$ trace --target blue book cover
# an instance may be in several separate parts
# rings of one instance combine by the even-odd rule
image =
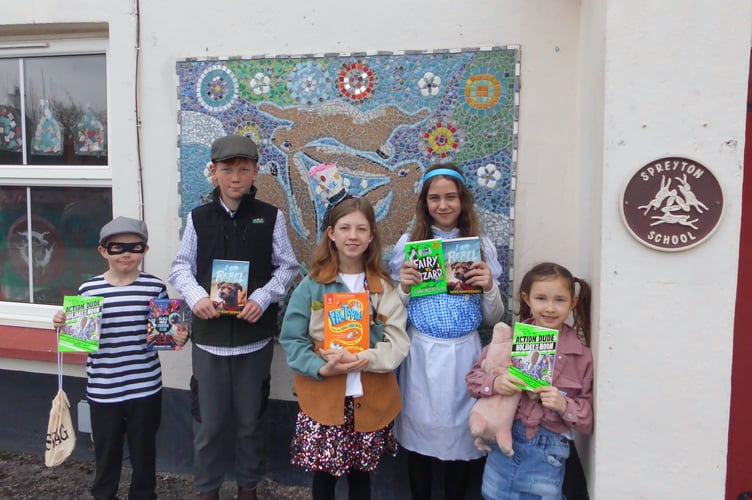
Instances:
[[[247,290],[249,274],[249,262],[245,261],[214,259],[212,269],[210,296],[215,308],[221,314],[237,315],[241,312],[245,305],[247,300]]]
[[[467,284],[465,280],[465,275],[470,269],[474,263],[481,261],[481,246],[479,237],[466,237],[453,239],[443,241],[443,248],[444,262],[447,286],[447,292],[450,294],[469,294],[482,293],[481,287]]]
[[[149,299],[149,312],[147,326],[147,350],[180,350],[180,346],[176,342],[174,337],[178,329],[182,326],[186,324],[186,307],[182,299]]]

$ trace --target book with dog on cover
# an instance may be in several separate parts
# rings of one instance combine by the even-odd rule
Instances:
[[[447,284],[447,292],[450,294],[473,294],[482,293],[482,287],[478,286],[470,285],[465,282],[465,273],[469,271],[474,263],[481,261],[481,248],[480,237],[469,237],[457,238],[443,241],[444,264]]]
[[[429,240],[425,240],[406,242],[405,249],[406,260],[415,263],[417,266],[422,278],[422,282],[411,286],[410,293],[412,297],[418,297],[441,293],[445,293],[447,289],[446,277],[444,271],[442,239],[433,239]]]
[[[526,384],[520,387],[525,390],[532,390],[538,387],[551,385],[556,355],[556,348],[558,340],[558,330],[546,328],[540,326],[517,322],[514,325],[512,342],[511,363],[509,369],[509,374],[514,375]]]
[[[175,342],[175,335],[179,329],[185,326],[186,322],[185,312],[186,308],[183,299],[149,299],[149,312],[147,320],[147,351],[158,350],[180,350],[180,346]]]
[[[336,293],[326,293],[324,297],[324,349],[345,349],[353,353],[360,352],[369,349],[369,303],[368,292],[340,292]]]
[[[245,261],[214,259],[212,267],[210,297],[216,310],[221,314],[237,315],[241,312],[247,301],[247,290],[249,274],[249,262]]]
[[[63,310],[66,316],[65,326],[60,329],[58,337],[58,352],[93,352],[98,351],[101,326],[103,303],[103,297],[68,296],[63,297]]]

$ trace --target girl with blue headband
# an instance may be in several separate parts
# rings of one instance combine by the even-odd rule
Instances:
[[[416,265],[404,259],[406,242],[438,238],[442,240],[480,235],[480,225],[474,209],[474,198],[466,185],[462,171],[453,164],[436,164],[425,170],[417,203],[413,230],[401,237],[395,246],[390,261],[391,276],[399,283],[398,292],[408,311],[408,332],[412,341],[409,353],[399,370],[399,378],[403,401],[402,411],[395,421],[395,434],[400,445],[407,450],[410,486],[413,499],[431,499],[432,463],[437,460],[441,462],[445,499],[461,499],[466,497],[468,478],[473,461],[482,457],[483,453],[476,448],[468,424],[470,411],[475,400],[468,394],[464,378],[482,350],[477,328],[483,323],[491,325],[499,321],[504,311],[498,284],[502,271],[495,248],[490,239],[481,236],[482,261],[474,263],[465,276],[467,284],[482,287],[483,294],[453,294],[443,293],[419,297],[410,297],[410,286],[422,282]]]

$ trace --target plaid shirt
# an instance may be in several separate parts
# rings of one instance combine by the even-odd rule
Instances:
[[[282,299],[298,273],[299,264],[288,236],[285,219],[280,210],[278,214],[273,232],[272,277],[264,286],[255,290],[248,298],[258,303],[264,311],[269,305]],[[189,213],[178,253],[175,258],[168,278],[170,282],[184,297],[191,310],[198,301],[209,296],[207,292],[196,280],[197,236],[190,212]],[[231,356],[252,353],[262,348],[272,339],[264,339],[251,344],[234,347],[209,346],[196,344],[196,346],[209,353],[220,356]],[[230,210],[222,203],[229,216],[234,218],[234,212]]]

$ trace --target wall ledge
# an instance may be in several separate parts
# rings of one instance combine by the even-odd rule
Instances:
[[[50,329],[40,329],[0,325],[0,357],[35,361],[56,362],[56,332]],[[86,353],[65,353],[63,360],[65,364],[85,365],[87,357]]]

